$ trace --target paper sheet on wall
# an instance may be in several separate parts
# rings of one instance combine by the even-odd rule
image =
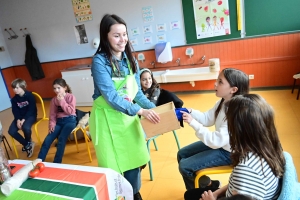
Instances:
[[[228,0],[193,0],[193,7],[194,13],[197,39],[226,35],[231,34],[230,30],[230,26],[229,9]]]
[[[72,3],[75,17],[77,22],[89,21],[93,19],[92,14],[92,13],[89,0],[72,0]]]

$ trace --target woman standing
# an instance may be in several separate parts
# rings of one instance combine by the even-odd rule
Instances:
[[[99,166],[113,169],[123,174],[125,178],[129,181],[133,188],[134,200],[142,199],[139,191],[141,186],[140,171],[140,167],[149,161],[149,154],[146,147],[143,129],[142,129],[138,115],[142,116],[154,123],[159,123],[159,117],[153,110],[147,110],[156,106],[149,101],[141,91],[140,86],[139,68],[137,62],[134,58],[131,51],[132,48],[128,40],[126,23],[119,16],[106,14],[102,19],[100,25],[100,44],[96,53],[93,58],[92,69],[92,74],[94,82],[94,93],[93,97],[94,101],[90,119],[90,130],[98,161]]]

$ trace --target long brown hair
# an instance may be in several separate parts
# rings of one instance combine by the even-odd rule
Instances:
[[[124,20],[118,16],[113,14],[114,15],[106,14],[102,19],[100,23],[100,28],[99,33],[100,31],[100,43],[98,48],[95,54],[103,52],[107,55],[110,62],[115,64],[117,63],[113,62],[112,56],[112,52],[111,46],[108,39],[108,34],[110,31],[111,26],[117,24],[123,24],[126,28],[126,33],[127,31],[127,26]],[[138,71],[133,54],[132,49],[133,49],[130,42],[128,37],[128,41],[125,47],[125,52],[129,60],[132,71],[135,73]]]
[[[270,105],[260,96],[256,94],[246,94],[233,97],[227,104],[228,106],[226,113],[226,117],[228,122],[228,126],[231,149],[231,159],[234,167],[240,162],[240,159],[245,158],[248,152],[252,152],[265,159],[274,174],[278,177],[282,177],[284,172],[285,159],[284,158],[283,151],[277,132],[274,121],[274,112]]]
[[[228,82],[231,88],[232,87],[237,87],[238,90],[234,93],[233,92],[233,96],[237,95],[248,94],[249,92],[249,79],[247,75],[243,72],[237,69],[231,68],[225,68],[219,73],[223,73],[223,74],[225,78]],[[221,109],[224,102],[224,99],[222,98],[220,103],[217,108],[215,112],[215,119],[216,119]]]

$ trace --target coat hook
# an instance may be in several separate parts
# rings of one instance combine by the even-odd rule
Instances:
[[[30,34],[27,29],[25,26],[24,31],[27,31],[27,34],[24,35],[30,35]]]
[[[4,29],[4,31],[8,32],[10,36],[8,39],[11,40],[12,39],[12,35],[10,33],[7,29]]]
[[[17,36],[16,33],[11,29],[13,28],[9,28],[10,31],[12,31],[14,35],[10,37],[13,39],[14,39],[18,38],[18,34]]]
[[[23,33],[23,37],[27,36],[26,35],[26,33],[24,33],[23,29],[21,29],[19,30]]]

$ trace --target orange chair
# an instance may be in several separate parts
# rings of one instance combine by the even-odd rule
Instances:
[[[33,125],[35,132],[37,138],[40,145],[41,146],[42,144],[39,136],[37,127],[40,122],[45,121],[50,119],[46,117],[46,113],[44,104],[43,100],[40,95],[35,92],[32,92],[33,96],[34,95],[36,102],[37,106],[38,104],[42,105],[40,106],[42,111],[42,115],[39,119],[38,117],[37,120]],[[20,158],[19,157],[16,147],[13,137],[11,137],[13,146],[15,152],[16,158]]]
[[[233,169],[233,167],[231,166],[220,166],[218,167],[213,167],[200,170],[196,172],[196,175],[194,183],[195,183],[195,188],[199,188],[199,178],[204,175],[219,174],[227,173],[231,173]]]

